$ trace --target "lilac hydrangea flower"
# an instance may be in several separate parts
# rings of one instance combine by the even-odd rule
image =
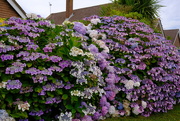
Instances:
[[[8,79],[7,84],[6,86],[7,90],[14,89],[20,89],[22,85],[22,83],[18,80],[9,80]]]
[[[44,114],[45,113],[41,110],[37,111],[31,111],[29,114],[29,115],[34,116],[40,116]]]
[[[81,34],[85,35],[86,33],[86,27],[84,26],[85,25],[79,22],[74,22],[74,26],[73,29]]]
[[[2,61],[11,60],[15,57],[14,56],[9,54],[2,54],[0,57]]]

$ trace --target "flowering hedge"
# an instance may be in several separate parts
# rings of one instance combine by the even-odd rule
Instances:
[[[154,33],[153,30],[143,23],[139,22],[138,20],[128,19],[122,16],[104,17],[92,16],[83,19],[90,22],[94,25],[92,28],[107,35],[107,39],[104,41],[110,50],[111,59],[110,60],[116,71],[115,75],[118,75],[120,81],[114,82],[117,84],[108,87],[114,90],[115,98],[110,100],[112,104],[116,106],[120,115],[130,115],[132,111],[132,113],[136,115],[140,114],[144,116],[150,116],[151,113],[158,112],[167,112],[167,110],[173,109],[173,105],[179,102],[180,92],[180,54],[177,49],[177,48],[172,45],[170,41],[167,40],[157,33]],[[111,75],[111,79],[107,81],[113,82],[115,77]]]
[[[139,114],[147,116],[154,112],[165,112],[173,108],[173,105],[179,102],[180,83],[180,57],[177,49],[166,40],[159,35],[154,33],[148,26],[136,20],[133,20],[118,16],[110,17],[104,17],[92,16],[84,19],[90,24],[86,25],[79,22],[66,22],[59,26],[56,26],[50,22],[32,14],[28,19],[10,18],[5,21],[6,25],[0,28],[0,77],[1,75],[0,87],[0,118],[12,120],[27,121],[35,120],[40,121],[58,120],[71,121],[88,121],[104,119],[111,116],[115,117],[133,114],[137,115]]]

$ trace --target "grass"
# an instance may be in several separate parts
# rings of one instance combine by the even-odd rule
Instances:
[[[166,113],[159,113],[153,114],[149,117],[138,116],[136,117],[123,117],[113,118],[109,118],[103,121],[180,121],[180,104],[176,104],[178,105],[175,105],[173,110],[170,110]]]

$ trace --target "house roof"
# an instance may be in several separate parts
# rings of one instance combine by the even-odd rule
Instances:
[[[178,37],[180,40],[180,30],[178,29],[171,29],[169,30],[164,30],[164,33],[166,38],[169,37],[170,37],[170,39],[172,42],[174,44]]]
[[[165,32],[164,34],[162,23],[160,18],[158,18],[154,20],[155,26],[154,24],[154,28],[159,30],[164,38],[165,36]]]
[[[101,6],[103,5],[97,5],[99,6],[95,6],[83,8],[79,9],[73,10],[73,14],[70,18],[69,21],[81,20],[86,17],[93,15],[100,15]],[[55,24],[62,24],[66,19],[66,12],[64,11],[65,12],[54,13],[50,14],[47,18],[48,20],[52,20]],[[107,4],[102,4],[105,5]]]
[[[5,0],[13,7],[11,8],[15,8],[14,9],[22,18],[26,18],[26,13],[25,12],[21,7],[16,1],[17,0]]]

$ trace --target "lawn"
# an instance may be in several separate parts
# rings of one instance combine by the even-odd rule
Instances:
[[[180,104],[179,104],[175,106],[174,105],[174,109],[169,111],[166,113],[159,113],[153,114],[149,117],[138,116],[136,117],[123,117],[113,118],[109,118],[103,121],[180,121]]]

